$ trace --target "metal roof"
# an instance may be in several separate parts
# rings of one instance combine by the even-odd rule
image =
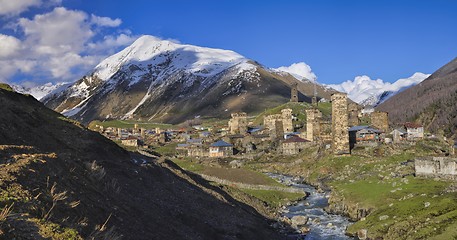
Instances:
[[[211,143],[211,147],[232,147],[233,145],[226,142],[222,140],[220,140],[216,142],[212,144]]]

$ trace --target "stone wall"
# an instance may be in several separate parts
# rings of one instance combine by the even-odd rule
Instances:
[[[385,132],[388,132],[389,129],[388,114],[387,112],[380,112],[376,111],[372,113],[371,112],[370,118],[371,116],[371,125],[375,128],[376,128]]]
[[[457,158],[441,157],[425,157],[423,158],[419,158],[415,159],[415,168],[416,176],[435,177],[457,180]]]
[[[347,94],[341,93],[335,93],[331,95],[332,107],[332,145],[333,153],[338,155],[345,154],[350,154],[349,144],[348,121],[348,111],[347,98]]]
[[[242,134],[246,133],[247,129],[248,122],[247,119],[247,114],[244,112],[240,112],[236,113],[232,113],[231,116],[232,117],[229,121],[229,124],[228,122],[230,134]]]

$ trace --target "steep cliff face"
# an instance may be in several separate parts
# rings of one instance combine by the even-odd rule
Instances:
[[[0,161],[0,208],[10,207],[11,211],[5,219],[0,218],[0,238],[5,239],[121,239],[202,239],[279,239],[283,237],[269,227],[268,220],[249,206],[237,201],[221,189],[212,185],[200,178],[182,171],[170,161],[158,161],[146,157],[130,153],[118,147],[115,143],[71,120],[47,108],[31,96],[25,96],[8,90],[0,89]]]
[[[258,113],[267,108],[285,103],[290,100],[290,87],[293,83],[297,83],[301,101],[310,101],[308,96],[312,96],[314,87],[312,81],[304,79],[299,80],[286,72],[266,68],[252,60],[246,58],[232,51],[185,45],[163,40],[150,36],[144,36],[122,51],[104,60],[89,74],[67,88],[49,95],[42,100],[47,106],[66,115],[84,122],[89,122],[94,119],[101,119],[112,118],[118,119],[127,118],[161,121],[176,123],[196,116],[229,117],[230,112],[239,111],[245,111],[249,113]],[[328,99],[333,91],[318,84],[317,89],[319,97]]]
[[[420,121],[429,130],[435,132],[439,130],[444,130],[446,135],[455,135],[457,128],[457,58],[456,58],[438,70],[425,80],[419,84],[404,91],[392,97],[376,108],[381,111],[387,111],[389,114],[389,119],[395,124],[400,124],[409,121]]]

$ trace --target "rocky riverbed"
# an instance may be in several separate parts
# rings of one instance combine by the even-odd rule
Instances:
[[[283,220],[289,222],[299,233],[292,235],[306,240],[323,239],[332,239],[336,240],[353,239],[345,235],[346,228],[351,224],[349,219],[340,215],[330,214],[323,210],[328,206],[328,192],[318,192],[313,186],[301,183],[302,181],[299,179],[284,175],[276,174],[267,174],[271,177],[282,183],[302,190],[308,193],[308,197],[291,205],[283,207],[280,211]]]

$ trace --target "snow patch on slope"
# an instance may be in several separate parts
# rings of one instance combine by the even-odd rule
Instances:
[[[340,84],[336,84],[326,85],[338,91],[347,93],[349,98],[354,101],[360,104],[373,106],[381,103],[397,93],[402,91],[421,82],[431,75],[418,72],[416,72],[411,77],[399,79],[393,83],[385,82],[381,79],[372,79],[368,76],[364,75],[355,77],[355,79],[346,81]]]
[[[20,85],[12,85],[12,88],[17,92],[23,94],[29,94],[36,98],[38,100],[40,100],[52,92],[58,89],[63,86],[69,84],[67,83],[59,83],[55,84],[51,83],[47,83],[45,84],[40,86],[32,87],[28,87]]]

